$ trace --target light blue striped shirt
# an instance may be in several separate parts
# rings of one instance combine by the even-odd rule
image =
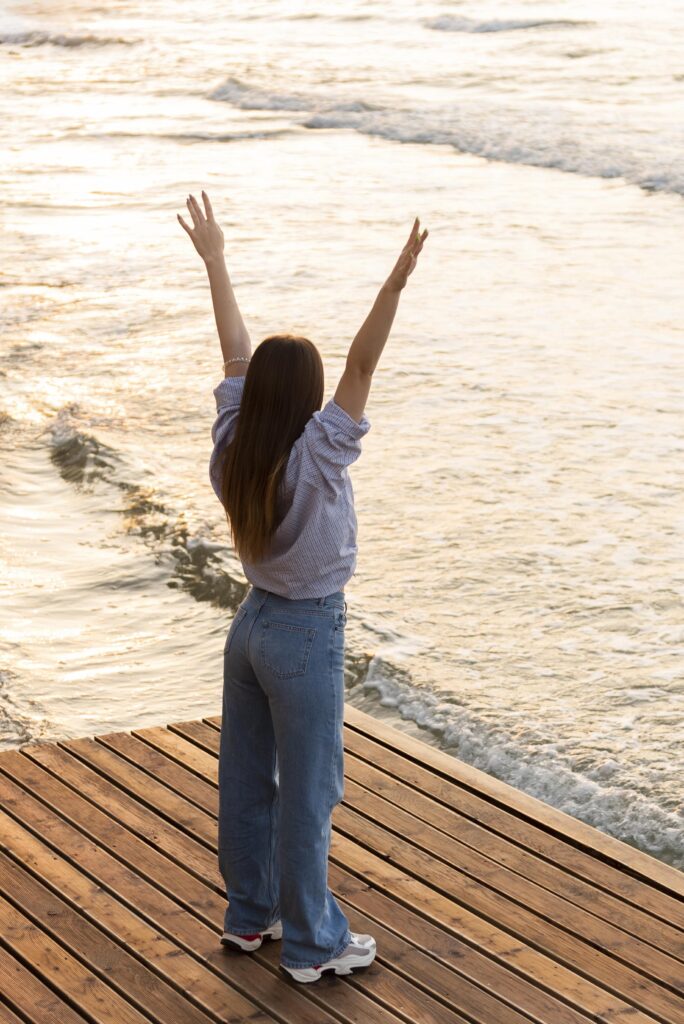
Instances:
[[[372,426],[364,414],[358,423],[331,398],[322,410],[315,411],[292,447],[283,479],[283,490],[286,513],[273,536],[269,555],[257,564],[242,562],[243,571],[249,583],[290,599],[321,597],[342,589],[355,572],[357,553],[357,526],[352,485],[347,468],[361,455],[361,439]],[[221,480],[225,450],[234,436],[245,379],[242,375],[225,377],[213,392],[218,413],[210,433],[214,446],[210,459],[209,473],[213,489],[221,501]]]

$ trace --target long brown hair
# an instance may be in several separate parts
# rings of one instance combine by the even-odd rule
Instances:
[[[268,336],[255,348],[248,365],[234,439],[227,447],[222,476],[222,498],[235,551],[242,560],[256,563],[268,553],[271,538],[286,512],[279,491],[293,443],[302,433],[313,412],[321,409],[324,389],[324,372],[321,356],[313,342],[302,336],[286,333]]]

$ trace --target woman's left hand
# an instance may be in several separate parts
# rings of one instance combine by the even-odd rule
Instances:
[[[224,238],[222,230],[216,222],[208,195],[202,191],[206,214],[206,217],[194,196],[189,195],[186,201],[195,229],[190,228],[179,214],[176,214],[181,225],[191,239],[196,250],[206,264],[222,258],[224,247]]]

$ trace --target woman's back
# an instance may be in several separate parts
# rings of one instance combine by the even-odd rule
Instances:
[[[354,494],[347,468],[361,455],[361,439],[372,426],[364,414],[358,423],[332,399],[313,414],[292,446],[282,481],[280,497],[285,514],[273,535],[268,555],[257,564],[241,560],[245,576],[254,585],[291,599],[319,597],[341,590],[355,572],[357,555],[357,521],[354,508]],[[220,500],[224,455],[234,436],[245,380],[244,376],[229,376],[214,389],[217,416],[212,428],[213,447],[209,469],[212,486]]]

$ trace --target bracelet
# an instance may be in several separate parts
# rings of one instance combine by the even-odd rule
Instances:
[[[251,357],[234,357],[224,362],[223,367],[224,371],[228,364],[237,361],[243,361],[249,363]]]

